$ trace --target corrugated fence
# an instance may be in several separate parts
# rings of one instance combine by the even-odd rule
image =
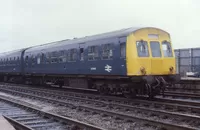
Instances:
[[[200,72],[200,48],[188,48],[186,49],[175,49],[176,61],[177,74],[178,73],[182,75],[180,76],[186,76],[186,72]]]

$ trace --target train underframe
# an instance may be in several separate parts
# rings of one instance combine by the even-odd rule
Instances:
[[[123,95],[128,98],[133,98],[137,96],[146,96],[146,95],[150,98],[152,98],[157,95],[161,93],[161,92],[164,93],[165,88],[172,85],[180,80],[180,79],[179,75],[168,75],[162,76],[164,75],[152,76],[135,76],[131,77],[111,76],[95,76],[75,75],[71,75],[67,76],[61,75],[28,75],[24,76],[20,75],[14,75],[9,74],[5,75],[1,75],[0,77],[1,81],[7,82],[28,84],[35,85],[57,85],[60,87],[64,86],[68,86],[74,88],[90,89],[94,89],[98,91],[100,94],[105,95]]]

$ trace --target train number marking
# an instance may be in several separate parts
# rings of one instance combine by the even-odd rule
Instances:
[[[96,70],[96,67],[92,67],[89,69],[93,70]]]
[[[112,71],[112,66],[106,65],[105,67],[105,71],[110,72]]]

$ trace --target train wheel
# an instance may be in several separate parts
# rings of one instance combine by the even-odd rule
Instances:
[[[98,90],[101,95],[107,95],[109,92],[109,90],[107,86],[105,85],[101,85],[103,86],[100,86],[99,85]]]
[[[146,85],[147,92],[149,99],[153,99],[155,95],[153,89],[151,85],[147,84]]]
[[[136,97],[136,93],[134,89],[129,88],[124,91],[123,92],[124,97],[129,98],[135,98]]]

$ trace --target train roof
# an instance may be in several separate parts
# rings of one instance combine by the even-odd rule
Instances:
[[[38,46],[31,47],[25,51],[28,52],[34,51],[47,49],[51,48],[58,47],[68,44],[80,43],[84,43],[89,41],[93,41],[96,40],[109,38],[114,37],[123,37],[129,35],[129,34],[141,29],[144,29],[153,28],[161,30],[161,29],[153,27],[130,27],[132,28],[127,28],[123,29],[110,32],[88,36],[87,36],[80,38],[70,39],[59,41],[54,42],[40,45]]]
[[[19,49],[6,52],[4,52],[0,53],[0,57],[5,57],[10,56],[8,57],[12,56],[15,57],[16,56],[20,56],[22,51],[26,50],[24,49],[26,48],[22,49]]]

